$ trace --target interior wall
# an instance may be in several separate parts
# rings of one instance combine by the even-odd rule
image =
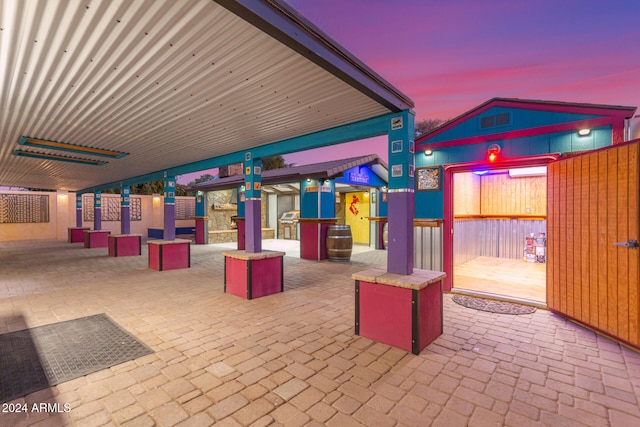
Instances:
[[[453,175],[454,195],[454,222],[453,263],[458,265],[480,256],[517,259],[522,259],[526,236],[532,233],[536,235],[546,232],[546,215],[547,193],[546,189],[547,181],[546,176],[511,178],[507,172],[480,176],[470,173],[457,173]],[[531,218],[531,216],[537,216],[543,218]]]
[[[469,172],[464,173],[456,173],[453,178],[454,192],[454,216],[475,215],[488,215],[519,216],[523,215],[546,216],[547,197],[546,192],[546,176],[524,177],[511,178],[507,173],[492,174],[479,176]]]
[[[546,216],[547,196],[546,188],[547,182],[546,176],[524,177],[511,178],[507,173],[501,174],[482,175],[480,188],[481,192],[480,197],[481,206],[480,210],[482,215],[533,215]]]
[[[453,176],[454,196],[454,215],[480,215],[481,211],[481,205],[480,201],[481,191],[481,177],[470,172],[463,173],[457,173]]]

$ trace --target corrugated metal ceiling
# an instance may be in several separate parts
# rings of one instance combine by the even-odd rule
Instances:
[[[206,0],[24,0],[0,2],[0,185],[75,190],[145,174],[388,113],[390,108],[292,49],[215,2]],[[58,151],[20,147],[17,142],[24,136],[130,153],[121,159],[108,159],[106,165],[94,166],[13,156],[15,150],[62,154]],[[77,157],[91,157],[84,154],[68,154]]]

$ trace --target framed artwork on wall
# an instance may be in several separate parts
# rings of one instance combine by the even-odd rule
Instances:
[[[440,166],[435,166],[433,167],[424,167],[416,169],[416,191],[439,191],[441,188],[442,175]]]
[[[398,153],[402,152],[403,147],[403,143],[402,140],[395,140],[397,141],[392,141],[392,153]]]

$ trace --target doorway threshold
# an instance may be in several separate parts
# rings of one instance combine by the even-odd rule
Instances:
[[[539,301],[532,300],[528,299],[495,294],[485,292],[475,291],[457,288],[452,288],[450,293],[490,299],[520,304],[534,307],[547,310],[548,308],[546,303]]]

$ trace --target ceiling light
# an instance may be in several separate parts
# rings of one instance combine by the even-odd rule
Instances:
[[[509,177],[518,177],[541,176],[545,176],[547,173],[547,166],[539,166],[537,167],[530,167],[513,169],[509,169]]]
[[[63,151],[99,156],[114,158],[120,158],[129,154],[127,153],[112,150],[100,149],[73,144],[32,138],[23,136],[19,141],[20,145]]]
[[[52,160],[83,164],[96,166],[100,166],[108,163],[109,162],[90,159],[81,158],[64,156],[55,154],[51,154],[18,150],[13,151],[13,155],[21,157],[38,158],[36,159]]]

